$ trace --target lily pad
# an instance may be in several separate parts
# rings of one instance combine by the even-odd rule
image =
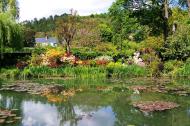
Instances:
[[[145,101],[147,102],[143,102],[133,103],[133,106],[140,109],[140,111],[145,112],[162,111],[172,109],[178,107],[179,107],[179,105],[175,103],[171,102],[159,101]]]
[[[0,124],[1,124],[5,123],[5,119],[0,119]]]

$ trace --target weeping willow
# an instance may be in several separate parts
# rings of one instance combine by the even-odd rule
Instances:
[[[16,0],[0,0],[0,13],[9,13],[13,19],[18,19],[19,17],[19,12],[18,1]]]
[[[22,27],[13,20],[12,21],[11,15],[3,13],[5,14],[0,14],[0,44],[1,54],[1,58],[3,57],[3,53],[5,48],[8,47],[13,49],[14,50],[18,50],[22,48],[23,44],[22,37],[23,39]]]

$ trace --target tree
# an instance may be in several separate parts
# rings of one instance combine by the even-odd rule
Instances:
[[[0,14],[0,42],[1,54],[3,54],[4,49],[7,47],[8,47],[12,48],[16,50],[21,49],[23,45],[23,40],[22,42],[23,38],[22,27],[18,24],[16,24],[16,22],[10,18],[8,14]],[[3,55],[1,55],[1,59],[2,57]]]
[[[120,33],[124,32],[123,31],[121,27],[125,26],[126,28],[125,34],[125,36],[127,32],[126,31],[131,32],[132,30],[135,34],[135,31],[141,30],[145,30],[141,27],[144,26],[149,26],[150,31],[150,35],[153,35],[158,36],[162,31],[165,42],[167,38],[169,30],[168,21],[169,16],[171,15],[169,5],[170,1],[166,0],[162,1],[158,0],[154,1],[155,0],[118,0],[111,6],[110,11],[110,13],[112,17],[113,21],[112,21],[119,31],[120,29]],[[128,27],[126,27],[128,25],[133,27],[132,28]]]
[[[19,17],[19,12],[18,1],[16,0],[1,0],[0,3],[0,13],[6,13],[10,14],[13,19],[18,19]]]
[[[126,39],[130,39],[130,36],[132,36],[136,34],[138,32],[143,30],[144,31],[139,22],[136,17],[132,16],[130,10],[126,8],[125,10],[125,1],[123,0],[117,0],[117,1],[113,3],[111,7],[109,9],[109,15],[111,19],[111,23],[113,31],[113,37],[112,41],[115,45],[116,43],[121,51],[122,47],[122,41]]]
[[[186,7],[188,8],[188,13],[190,18],[190,0],[179,0],[178,3],[179,1],[179,6],[180,4],[183,8]]]
[[[162,54],[164,58],[164,60],[168,60],[171,59],[176,60],[174,59],[181,60],[186,60],[189,56],[190,58],[190,31],[190,27],[186,25],[181,25],[183,26],[180,26],[174,34],[168,38],[166,45],[163,49],[162,52]]]
[[[62,19],[63,18],[58,19],[56,23],[57,26],[56,31],[60,44],[62,45],[66,44],[66,51],[69,55],[71,51],[71,43],[76,33],[77,19],[77,11],[72,10],[74,9],[69,10],[71,11],[71,14],[66,17]]]
[[[24,33],[23,38],[23,42],[25,47],[33,47],[35,44],[35,36],[36,32],[33,30],[29,28],[23,28],[23,35]]]

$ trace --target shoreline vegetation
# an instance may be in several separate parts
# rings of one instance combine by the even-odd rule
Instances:
[[[57,77],[63,77],[82,78],[114,78],[133,77],[145,77],[149,76],[148,71],[146,68],[142,68],[135,65],[131,65],[131,66],[109,67],[103,66],[99,67],[81,66],[71,67],[73,66],[55,68],[51,68],[46,66],[28,67],[27,67],[22,70],[21,70],[17,68],[11,68],[5,69],[7,68],[2,68],[0,74],[2,78],[18,78],[22,79],[31,78],[38,78]]]
[[[44,78],[52,77],[53,78],[59,77],[68,78],[105,78],[103,79],[110,78],[115,79],[124,78],[137,78],[142,77],[155,78],[150,68],[142,67],[135,65],[124,65],[120,64],[120,65],[112,63],[111,65],[103,66],[64,66],[56,68],[52,68],[47,66],[39,66],[25,67],[24,69],[20,69],[15,67],[3,68],[1,68],[0,77],[1,78],[17,79]],[[165,73],[161,73],[158,78],[179,78],[177,79],[184,78],[190,78],[190,66],[189,64],[185,64],[185,65],[176,71],[171,72],[166,74]]]
[[[15,20],[19,18],[19,5],[16,0],[11,1],[13,2],[0,2],[3,6],[2,11],[0,14],[0,23],[3,27],[0,27],[0,37],[1,63],[3,64],[0,68],[0,79],[19,79],[52,78],[65,78],[94,79],[99,78],[106,79],[139,78],[143,77],[160,79],[165,78],[178,79],[182,78],[190,79],[190,29],[188,11],[181,7],[183,6],[163,8],[165,3],[156,2],[145,8],[140,4],[138,9],[131,8],[133,4],[123,0],[116,0],[110,7],[107,13],[84,16],[77,15],[77,10],[71,9],[70,13],[52,16],[40,19],[35,19],[31,21],[26,21],[19,23]],[[58,41],[55,43],[47,42],[52,39]],[[28,54],[24,57],[19,54],[25,52]],[[14,54],[18,56],[13,60],[8,57],[14,57]],[[36,42],[37,38],[45,41]],[[8,55],[2,55],[6,53]]]

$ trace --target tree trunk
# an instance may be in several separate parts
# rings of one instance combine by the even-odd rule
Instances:
[[[67,42],[67,43],[66,47],[67,45],[66,50],[67,54],[70,54],[71,52],[70,42]]]
[[[169,8],[168,4],[168,0],[165,0],[164,3],[164,24],[163,28],[164,32],[163,31],[164,37],[164,42],[166,42],[168,35],[168,31],[169,33],[168,28],[168,21],[169,15],[168,8]]]
[[[190,18],[190,0],[187,0],[188,8],[188,14]]]
[[[166,18],[164,18],[164,23],[163,30],[164,42],[166,42],[168,35],[168,31],[169,33],[168,28],[168,19]]]

